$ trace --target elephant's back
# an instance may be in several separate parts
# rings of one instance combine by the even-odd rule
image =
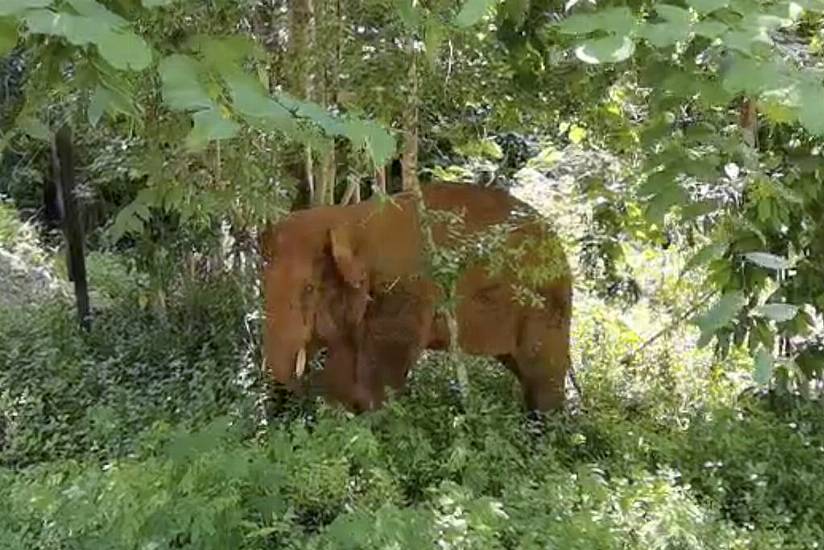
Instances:
[[[504,190],[478,187],[464,184],[432,183],[422,185],[422,193],[427,207],[436,210],[443,210],[457,212],[464,210],[466,214],[464,218],[469,230],[509,221],[513,212],[520,211],[534,217],[535,212],[527,205],[514,197]]]

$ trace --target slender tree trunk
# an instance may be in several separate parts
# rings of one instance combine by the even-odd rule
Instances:
[[[55,134],[52,151],[53,155],[53,165],[56,169],[55,179],[59,186],[63,207],[63,228],[67,246],[67,262],[69,277],[74,284],[77,309],[80,325],[85,330],[89,330],[91,326],[91,316],[88,283],[86,273],[84,235],[81,213],[75,192],[74,165],[74,154],[71,130],[68,124],[64,124]]]
[[[289,58],[290,62],[289,73],[289,90],[296,98],[307,99],[311,98],[313,93],[312,84],[311,51],[314,45],[314,5],[313,0],[289,0]],[[295,175],[303,187],[299,193],[299,197],[295,206],[299,208],[315,203],[316,199],[313,164],[313,157],[311,147],[305,146],[298,160],[290,171]]]
[[[407,49],[409,56],[409,67],[407,75],[407,85],[408,101],[403,118],[403,130],[402,171],[402,187],[404,191],[417,189],[419,185],[417,174],[418,170],[418,93],[417,70],[417,59],[413,39],[409,38]]]

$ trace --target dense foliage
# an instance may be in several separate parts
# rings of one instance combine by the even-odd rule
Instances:
[[[219,281],[171,303],[166,320],[121,304],[113,307],[88,337],[76,329],[68,306],[52,305],[5,317],[0,325],[0,379],[2,410],[0,548],[370,548],[443,546],[450,548],[813,548],[823,535],[824,415],[818,405],[793,400],[771,405],[742,390],[735,378],[747,372],[745,355],[717,364],[704,352],[683,347],[683,334],[648,348],[634,366],[620,363],[622,355],[636,346],[639,337],[617,320],[616,310],[597,303],[582,304],[575,332],[583,398],[570,412],[541,422],[523,417],[513,377],[496,366],[478,359],[467,363],[474,390],[468,403],[452,390],[450,357],[434,354],[415,373],[409,395],[374,415],[352,417],[318,403],[271,400],[256,378],[236,378],[252,360],[245,353],[243,301],[233,281]]]

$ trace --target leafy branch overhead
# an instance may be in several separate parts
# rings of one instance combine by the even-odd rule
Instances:
[[[705,62],[694,66],[693,70],[702,76],[713,75],[717,77],[716,90],[697,90],[688,87],[680,93],[696,96],[703,94],[709,96],[745,94],[757,98],[772,108],[768,112],[781,112],[784,123],[788,112],[812,134],[824,135],[824,119],[821,106],[824,102],[824,91],[817,73],[788,61],[776,45],[771,35],[797,23],[806,11],[822,13],[824,3],[812,0],[804,2],[786,1],[763,3],[750,0],[687,0],[685,7],[663,2],[652,3],[650,16],[635,13],[625,6],[615,6],[589,11],[578,10],[555,25],[560,33],[576,37],[574,51],[579,60],[590,64],[621,63],[637,56],[639,44],[645,44],[663,56],[678,59],[680,64],[689,64],[681,57],[691,44],[704,51]],[[710,63],[710,51],[718,55],[718,63]]]
[[[169,109],[191,113],[194,125],[185,143],[190,150],[201,150],[209,142],[234,138],[245,125],[266,132],[279,132],[291,139],[318,147],[325,143],[322,137],[342,137],[365,150],[376,165],[384,165],[394,153],[396,145],[393,135],[378,123],[352,116],[336,116],[312,102],[297,100],[282,92],[270,93],[257,77],[248,72],[243,65],[247,58],[260,59],[261,54],[253,40],[240,36],[199,36],[188,42],[192,55],[173,53],[152,64],[158,53],[140,36],[133,31],[131,23],[94,0],[69,0],[59,3],[48,0],[5,0],[0,7],[0,53],[10,50],[20,39],[28,36],[58,39],[89,59],[96,72],[91,80],[93,95],[87,111],[90,122],[95,125],[104,113],[135,115],[138,111],[133,99],[119,84],[122,79],[116,72],[141,72],[156,66],[162,82],[164,100]],[[168,1],[146,1],[142,4],[147,8],[168,5]]]

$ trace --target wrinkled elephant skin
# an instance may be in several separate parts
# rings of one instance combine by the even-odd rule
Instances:
[[[442,295],[427,271],[424,234],[421,230],[416,202],[412,193],[401,193],[382,201],[375,199],[355,205],[319,207],[294,213],[263,231],[262,242],[264,261],[263,289],[265,306],[264,351],[267,367],[274,379],[300,392],[306,383],[319,386],[328,398],[356,411],[376,408],[384,402],[386,385],[398,391],[403,388],[407,375],[424,349],[446,349],[450,343],[445,321],[435,312]],[[465,268],[457,282],[458,345],[466,354],[496,357],[519,378],[528,408],[547,411],[563,405],[565,377],[568,367],[572,289],[567,260],[559,246],[550,256],[529,251],[506,261],[503,271],[492,272],[478,261]],[[424,201],[429,210],[462,213],[462,223],[457,226],[464,236],[472,236],[497,224],[509,223],[517,227],[506,238],[506,250],[516,250],[527,242],[557,242],[557,238],[534,211],[504,191],[441,183],[422,186]],[[532,285],[533,294],[542,300],[542,305],[524,305],[515,298],[519,274],[542,268],[548,262],[560,267],[557,275]],[[329,352],[324,368],[299,380],[305,358],[324,346]],[[432,233],[437,246],[452,242],[444,221],[434,221]]]

